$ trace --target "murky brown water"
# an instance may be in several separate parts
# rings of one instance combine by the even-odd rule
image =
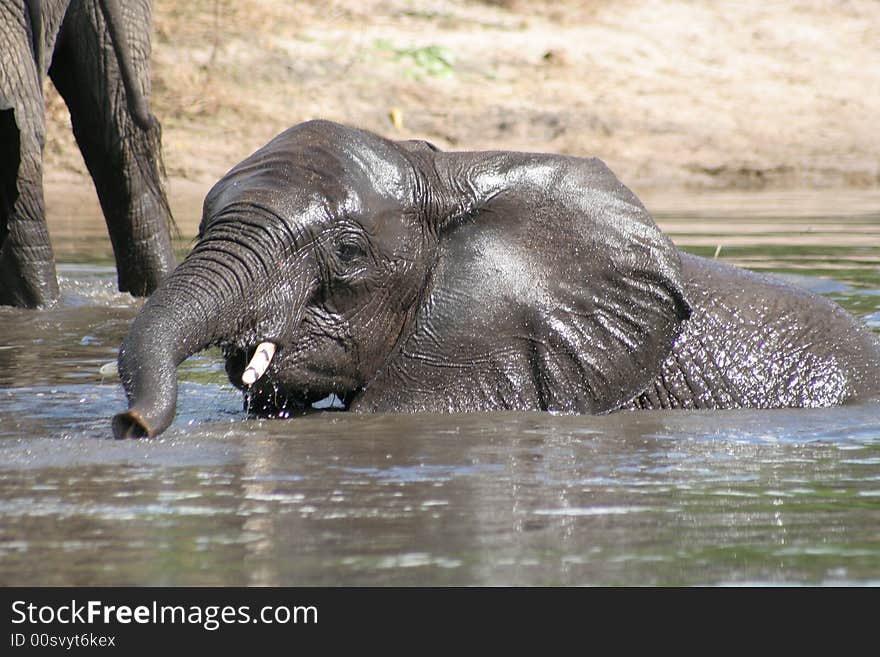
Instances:
[[[19,585],[264,585],[532,585],[780,583],[880,585],[880,410],[876,405],[805,411],[667,412],[620,413],[600,418],[520,413],[361,416],[330,412],[289,420],[247,420],[214,352],[195,357],[180,367],[182,383],[177,421],[160,440],[116,442],[110,438],[109,417],[125,405],[119,381],[102,379],[98,368],[112,359],[139,303],[114,291],[115,277],[100,223],[72,212],[63,220],[83,231],[52,230],[60,256],[64,302],[54,310],[36,312],[0,309],[0,585]],[[855,206],[813,218],[780,201],[775,215],[757,211],[754,196],[741,198],[752,214],[738,212],[736,203],[657,215],[679,244],[694,252],[721,257],[750,267],[774,272],[833,297],[880,332],[880,215]]]

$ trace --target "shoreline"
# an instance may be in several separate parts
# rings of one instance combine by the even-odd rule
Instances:
[[[818,245],[880,246],[880,189],[841,188],[749,190],[697,190],[682,188],[647,188],[633,190],[663,230],[670,234],[689,233],[688,244],[700,243],[701,219],[727,220],[726,231],[739,230],[746,241],[755,239],[755,232],[767,232],[778,226],[792,235],[773,238],[784,244],[788,240],[799,243],[814,242]],[[50,236],[60,262],[70,253],[71,246],[86,242],[103,246],[102,250],[110,254],[110,244],[91,178],[69,172],[52,172],[45,176],[45,195]],[[196,235],[203,199],[214,182],[202,182],[181,178],[170,178],[166,184],[170,203],[180,235],[178,244],[185,243]],[[863,218],[857,223],[864,227],[864,218],[876,219],[877,230],[843,233],[831,238],[822,230],[815,238],[809,235],[813,223],[819,228],[822,220],[846,220],[846,218]]]

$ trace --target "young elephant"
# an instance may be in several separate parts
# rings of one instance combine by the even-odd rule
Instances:
[[[229,380],[244,391],[251,411],[282,416],[334,394],[354,411],[464,411],[512,409],[598,414],[625,407],[678,407],[701,408],[819,406],[875,396],[880,388],[880,345],[874,335],[831,302],[763,276],[680,253],[659,230],[641,203],[599,160],[516,152],[440,152],[425,142],[396,142],[323,120],[293,126],[230,171],[207,195],[197,246],[144,306],[120,349],[119,368],[131,408],[113,418],[116,437],[154,436],[169,426],[176,408],[176,366],[190,355],[211,345],[223,346]]]

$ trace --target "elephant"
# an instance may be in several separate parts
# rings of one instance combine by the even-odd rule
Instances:
[[[0,196],[0,304],[29,308],[52,305],[59,297],[54,258],[45,219],[43,192],[42,155],[45,138],[44,78],[47,73],[68,107],[74,135],[94,183],[109,232],[116,262],[119,289],[140,297],[150,294],[177,263],[172,244],[173,219],[163,186],[160,125],[149,109],[151,8],[148,0],[4,0],[0,5]]]
[[[230,170],[206,195],[197,239],[191,252],[142,307],[119,348],[118,369],[130,406],[112,420],[115,437],[151,437],[165,430],[175,417],[177,364],[208,346],[221,346],[230,383],[243,391],[245,408],[255,415],[288,417],[333,399],[352,412],[454,412],[512,410],[599,414],[625,409],[817,407],[878,398],[880,387],[880,342],[869,329],[830,300],[769,277],[678,251],[633,193],[599,159],[525,152],[445,152],[422,140],[392,141],[370,132],[319,119],[293,126]]]

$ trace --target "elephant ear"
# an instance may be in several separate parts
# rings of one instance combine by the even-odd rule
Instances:
[[[657,227],[644,207],[600,160],[536,154],[491,152],[487,153],[436,153],[435,164],[445,205],[437,209],[438,259],[427,283],[424,301],[415,313],[409,334],[402,337],[395,353],[353,406],[360,409],[451,411],[507,409],[600,413],[616,409],[643,391],[654,380],[690,312],[683,294],[678,252]]]

